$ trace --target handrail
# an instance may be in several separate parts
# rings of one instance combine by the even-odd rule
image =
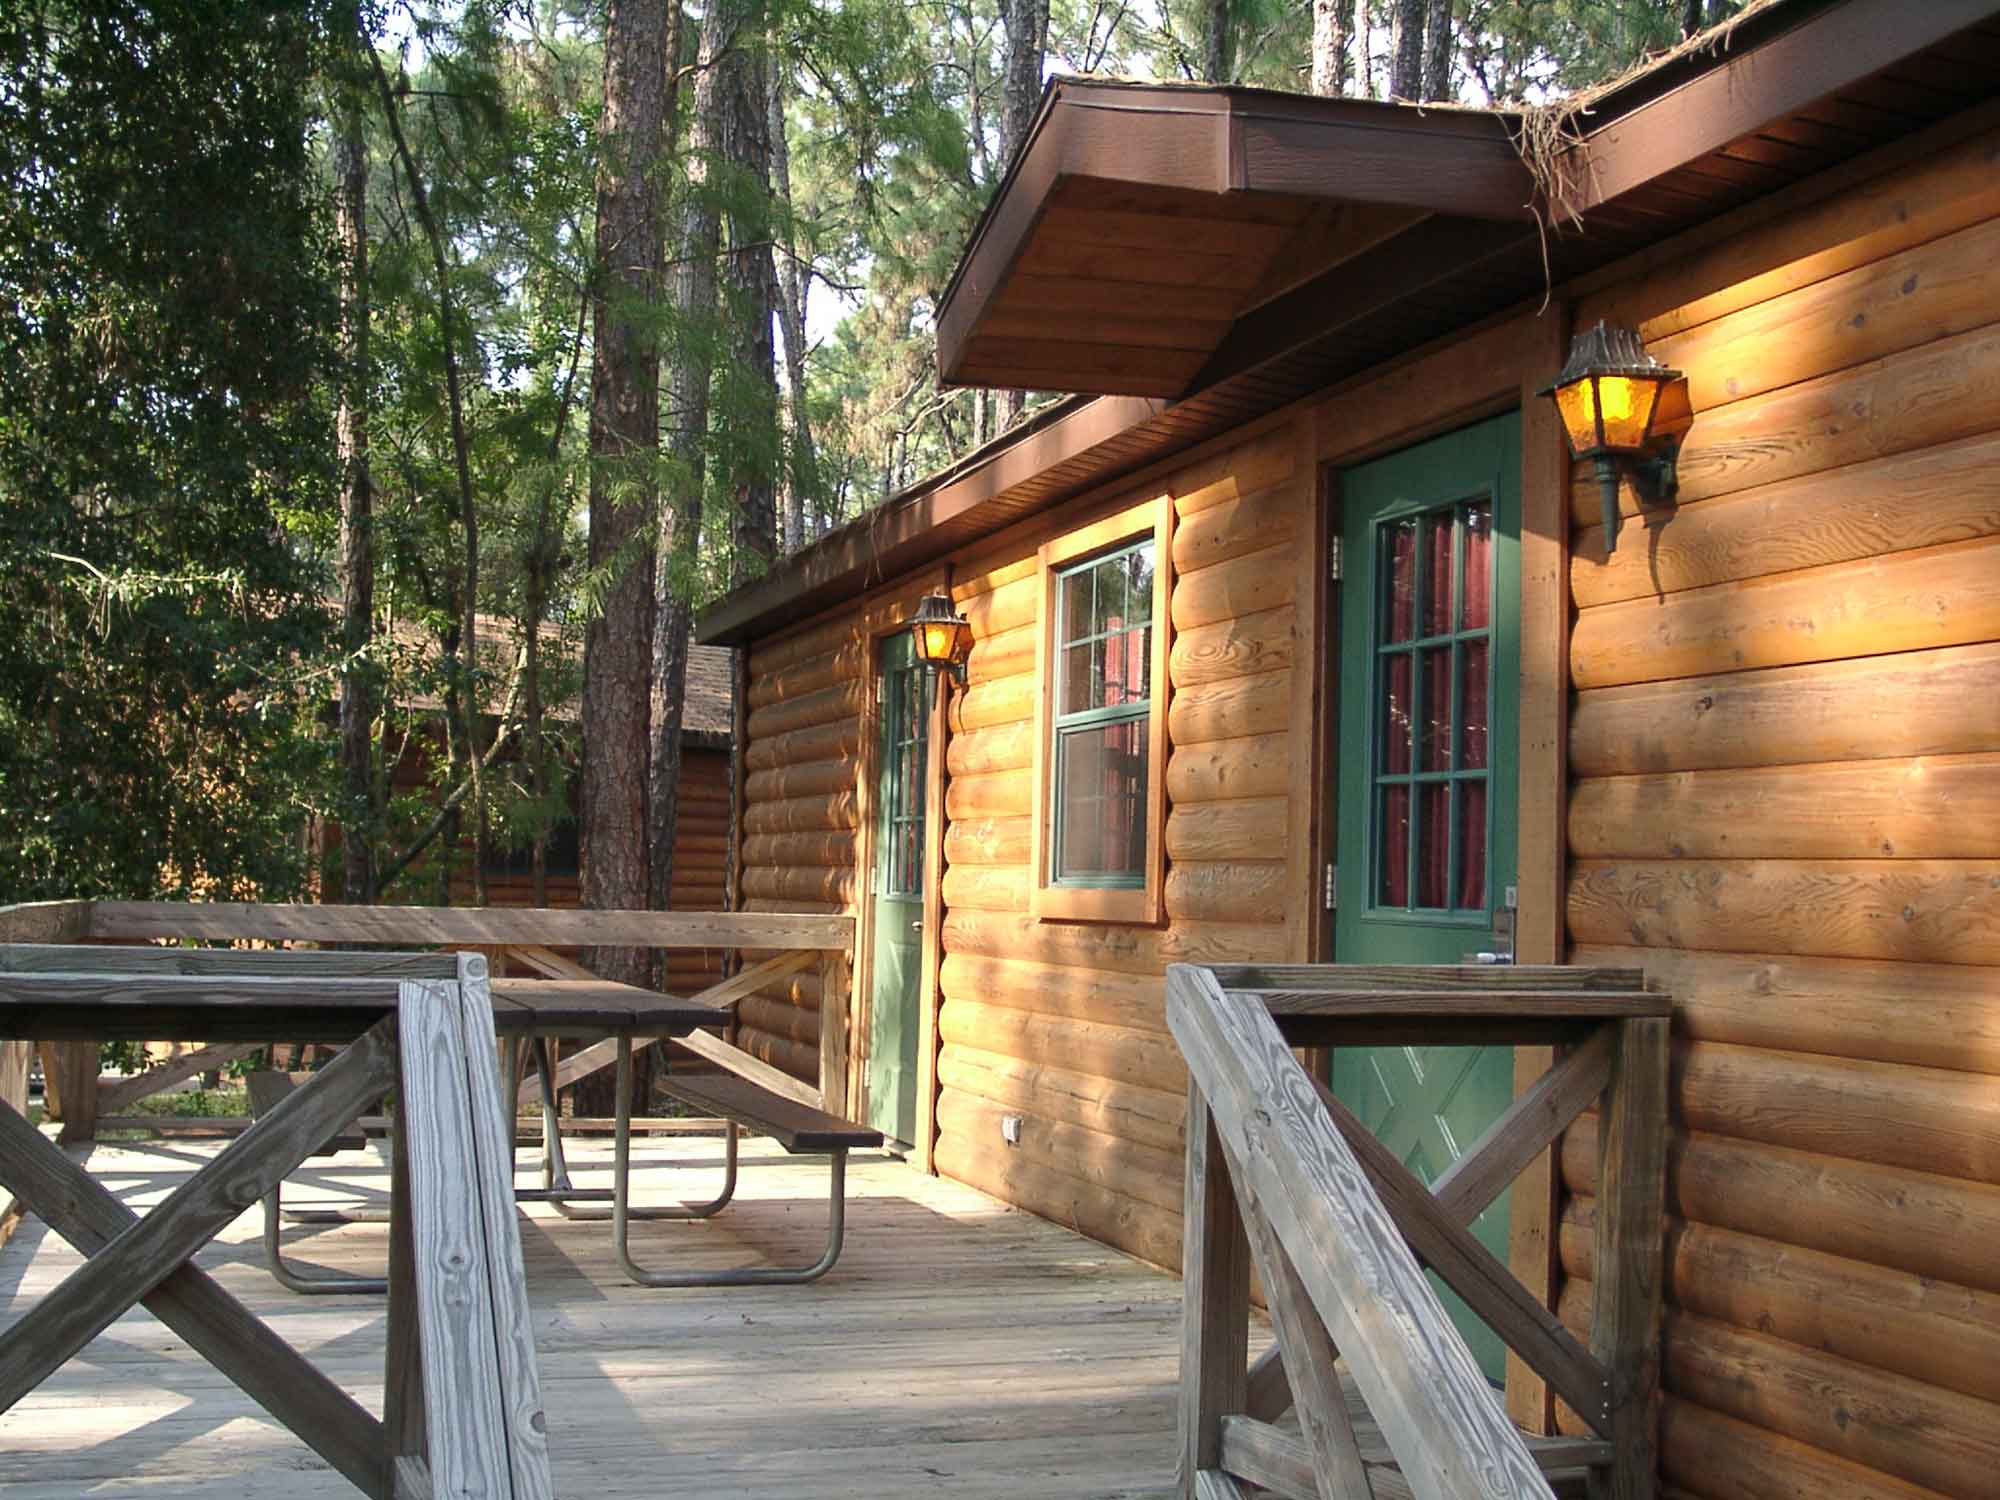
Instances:
[[[763,912],[659,912],[628,910],[89,901],[82,937],[119,940],[183,939],[492,945],[533,944],[664,948],[847,949],[853,944],[852,916]],[[0,909],[0,917],[27,912],[28,908]]]
[[[1261,1222],[1284,1255],[1275,1266],[1258,1257],[1268,1295],[1277,1296],[1291,1283],[1332,1339],[1418,1500],[1452,1497],[1552,1497],[1553,1491],[1449,1317],[1354,1153],[1324,1110],[1312,1082],[1263,1006],[1250,995],[1227,992],[1208,969],[1177,963],[1167,969],[1167,1022],[1186,1059],[1191,1080],[1190,1152],[1197,1150],[1197,1134],[1212,1130],[1224,1162],[1235,1181],[1245,1215]],[[1219,1453],[1189,1455],[1196,1493],[1234,1485],[1220,1470]],[[1190,1246],[1196,1245],[1196,1186],[1190,1175]],[[1200,1482],[1203,1469],[1217,1472],[1215,1480]]]

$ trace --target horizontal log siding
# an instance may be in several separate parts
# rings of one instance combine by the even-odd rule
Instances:
[[[2000,367],[2000,135],[1959,146],[1903,180],[1873,182],[1582,302],[1577,327],[1607,316],[1639,324],[1657,356],[1688,371],[1694,407],[1677,508],[1628,525],[1607,561],[1592,475],[1579,471],[1574,490],[1569,929],[1575,963],[1642,966],[1677,995],[1661,1464],[1668,1485],[1705,1500],[2000,1494]],[[1589,1120],[1564,1141],[1563,1318],[1581,1332],[1590,1314],[1595,1136]]]
[[[742,892],[748,910],[830,912],[853,911],[860,812],[859,772],[866,656],[851,619],[838,618],[752,649],[748,669],[749,714],[745,758]],[[737,1006],[736,1040],[745,1050],[809,1083],[819,1083],[820,979],[815,969],[773,983]]]
[[[1287,428],[1173,474],[1129,503],[1167,492],[1176,502],[1166,856],[1164,928],[1035,921],[1028,917],[1036,642],[1035,540],[962,572],[958,596],[975,632],[967,689],[954,700],[947,764],[938,1165],[941,1171],[1161,1265],[1179,1263],[1185,1066],[1163,1023],[1163,967],[1182,958],[1238,960],[1288,955],[1284,889],[1299,876],[1283,863],[1290,820],[1292,668],[1301,651],[1293,602],[1298,538],[1310,495]],[[1021,1118],[1019,1145],[1003,1144],[1002,1119]]]

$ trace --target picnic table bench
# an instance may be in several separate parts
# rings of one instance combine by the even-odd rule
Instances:
[[[338,1057],[283,1099],[142,1219],[11,1107],[0,1107],[0,1182],[89,1259],[0,1334],[0,1412],[10,1408],[139,1301],[373,1500],[479,1495],[498,1500],[554,1500],[512,1190],[512,1119],[504,1117],[494,1035],[615,1035],[628,1051],[634,1034],[680,1036],[727,1018],[708,1006],[602,981],[490,980],[484,956],[209,951],[193,962],[175,949],[0,946],[0,1039],[262,1040],[285,1035],[347,1044]],[[379,1421],[192,1262],[200,1248],[359,1115],[393,1092],[395,1109],[384,1414]]]

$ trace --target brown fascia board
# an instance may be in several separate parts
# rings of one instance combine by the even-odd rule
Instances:
[[[1695,50],[1608,92],[1582,114],[1583,140],[1558,159],[1561,178],[1567,185],[1557,220],[1602,206],[1743,137],[2000,14],[2000,0],[1796,0],[1756,13],[1714,45],[1728,50],[1718,53]],[[1591,129],[1593,114],[1606,122]]]
[[[782,562],[763,579],[731,591],[697,618],[694,639],[703,645],[742,645],[880,583],[914,570],[948,553],[967,530],[984,530],[977,512],[991,507],[996,525],[1013,518],[1013,511],[994,504],[1010,490],[1063,463],[1088,456],[1094,448],[1161,414],[1167,403],[1148,398],[1100,397],[1063,402],[969,457],[962,465],[931,478],[822,538]],[[1076,482],[1075,491],[1117,476],[1117,466],[1108,464]]]
[[[939,305],[938,348],[943,383],[958,384],[973,331],[1030,239],[1055,186],[1074,177],[1218,194],[1237,192],[1404,207],[1476,218],[1521,219],[1531,213],[1532,182],[1509,138],[1509,117],[1486,111],[1304,96],[1252,89],[1058,79],[1051,82],[1029,138],[976,228]]]

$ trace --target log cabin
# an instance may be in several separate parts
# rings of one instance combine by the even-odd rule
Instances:
[[[1058,79],[938,308],[940,363],[954,383],[1063,393],[1014,430],[715,604],[698,638],[748,649],[737,890],[747,909],[854,912],[856,962],[834,994],[803,978],[743,1006],[742,1042],[901,1139],[927,1167],[1169,1268],[1180,1257],[1185,1068],[1162,1020],[1168,962],[1557,962],[1637,968],[1675,997],[1659,1457],[1666,1491],[1721,1500],[2000,1495],[2000,126],[2000,4],[1992,0],[1777,0],[1570,108],[1534,117],[1233,89]],[[1533,1048],[1334,1053],[1331,1084],[1408,1162],[1434,1176],[1547,1060]],[[1573,1327],[1589,1319],[1595,1132],[1577,1129],[1478,1228]],[[1658,383],[1645,453],[1573,452],[1551,386],[1592,349]],[[918,666],[909,623],[936,594],[970,626],[961,679]],[[1574,1425],[1544,1387],[1486,1349],[1516,1419],[1532,1430]]]

